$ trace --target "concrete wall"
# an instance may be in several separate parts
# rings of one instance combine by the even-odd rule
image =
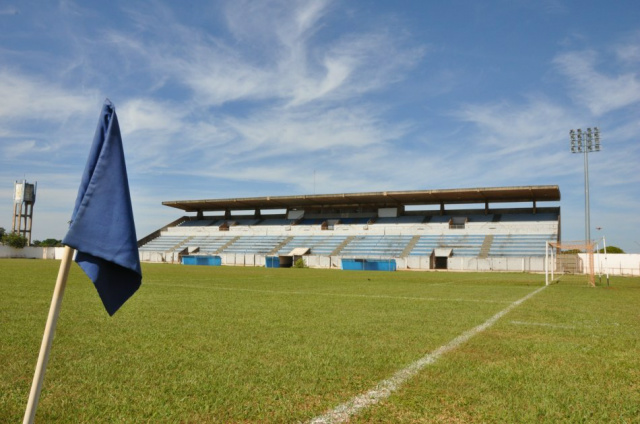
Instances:
[[[544,257],[490,257],[486,258],[468,257],[453,257],[448,259],[448,269],[455,271],[474,271],[483,272],[498,271],[521,272],[544,272]]]
[[[602,273],[603,274],[629,276],[640,276],[640,254],[610,254],[606,255],[600,254],[595,254],[594,259],[595,273],[597,274]],[[587,264],[586,254],[578,254],[585,264]]]
[[[32,247],[27,247],[20,249],[13,248],[8,246],[0,245],[0,258],[17,258],[40,259],[55,259],[55,252],[54,248]]]
[[[474,257],[450,257],[448,261],[448,269],[454,271],[474,271],[485,272],[498,271],[521,272],[544,272],[544,257],[531,257],[505,258],[493,257],[481,259]],[[232,253],[232,254],[221,254],[222,265],[231,266],[265,266],[266,260],[264,255]],[[430,256],[411,256],[403,258],[394,258],[397,270],[430,270]],[[342,269],[342,258],[338,256],[323,256],[309,255],[304,257],[306,265],[311,268],[319,268]],[[141,260],[149,262],[160,262],[179,263],[176,255],[172,260],[172,254],[151,252],[141,252]]]
[[[139,251],[140,261],[146,262],[167,263],[180,263],[179,258],[179,252],[166,252],[144,251]]]

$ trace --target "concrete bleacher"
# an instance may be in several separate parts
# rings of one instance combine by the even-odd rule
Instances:
[[[297,223],[297,225],[310,225],[308,226],[315,225],[321,225],[325,220],[326,219],[318,218],[304,218]]]
[[[342,225],[358,225],[367,224],[371,218],[369,217],[355,217],[353,218],[342,218],[339,220],[339,224]]]
[[[221,222],[218,224],[216,220],[189,220],[181,223],[179,226],[186,227],[202,227],[214,225],[219,225],[223,222]]]
[[[294,249],[297,248],[309,248],[312,255],[319,255],[328,256],[337,249],[339,245],[343,243],[347,238],[347,236],[333,235],[308,235],[306,236],[295,236],[287,243],[280,248],[276,253],[278,255],[286,255]]]
[[[174,235],[164,234],[159,237],[152,240],[139,248],[139,250],[146,251],[160,251],[162,252],[171,251],[175,248],[180,245],[190,237],[187,235]]]
[[[254,225],[267,226],[283,226],[290,225],[294,221],[289,219],[283,218],[268,218],[262,220],[256,224]]]
[[[557,240],[557,234],[511,234],[495,235],[489,251],[489,256],[508,257],[514,257],[545,256],[546,242]]]
[[[195,236],[189,239],[184,243],[182,247],[195,248],[199,248],[199,252],[204,253],[217,253],[220,249],[223,246],[233,239],[233,236],[223,235],[218,235],[216,236]]]
[[[421,223],[425,220],[425,216],[402,216],[398,217],[387,217],[377,218],[372,225],[389,225],[410,224],[416,224]]]
[[[274,250],[279,244],[285,241],[288,237],[284,235],[278,236],[261,236],[242,236],[240,237],[228,246],[223,249],[220,253],[224,254],[231,253],[258,254],[268,254]]]
[[[338,258],[392,258],[418,264],[415,268],[430,269],[429,258],[442,253],[441,248],[460,267],[473,267],[465,258],[477,261],[503,258],[510,261],[519,258],[544,258],[546,241],[557,241],[559,229],[559,213],[514,213],[502,211],[491,213],[475,210],[441,214],[433,211],[396,217],[350,216],[323,216],[319,214],[300,219],[289,219],[283,216],[255,217],[204,217],[184,220],[181,224],[164,228],[156,237],[139,247],[142,260],[178,262],[185,253],[222,256],[224,264],[260,264],[268,256],[287,256],[297,248],[308,248],[308,256],[328,258],[330,264]],[[537,269],[541,265],[532,265],[530,269]],[[225,257],[229,257],[231,262],[225,262]],[[495,264],[488,267],[494,270]]]
[[[400,257],[406,247],[413,237],[410,235],[372,235],[368,236],[358,236],[351,240],[340,252],[340,256],[351,257]]]
[[[409,254],[411,256],[430,256],[435,248],[451,248],[453,256],[479,256],[481,248],[486,237],[484,234],[474,235],[465,234],[463,235],[442,234],[438,235],[422,235],[419,240]]]

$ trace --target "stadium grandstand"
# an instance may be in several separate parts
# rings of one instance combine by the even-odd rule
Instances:
[[[545,246],[547,241],[560,242],[560,192],[558,186],[533,186],[376,192],[195,200],[164,201],[163,205],[184,211],[185,215],[139,241],[140,260],[150,262],[188,263],[225,265],[289,267],[301,256],[308,267],[349,269],[347,263],[373,264],[371,270],[386,262],[392,270],[425,270],[436,269],[480,271],[544,271]],[[556,202],[543,208],[538,205],[542,202]]]

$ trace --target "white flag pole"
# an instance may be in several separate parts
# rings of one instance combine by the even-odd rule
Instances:
[[[23,421],[23,424],[33,424],[47,364],[63,297],[69,272],[74,250],[70,246],[65,246],[63,255],[56,283],[40,350],[28,402]]]

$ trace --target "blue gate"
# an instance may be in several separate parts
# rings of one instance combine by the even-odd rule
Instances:
[[[396,264],[395,259],[387,259],[389,260],[381,259],[342,259],[342,270],[361,270],[382,271],[396,271]]]
[[[182,265],[198,265],[217,266],[221,266],[221,257],[219,256],[189,255],[191,256],[182,256]]]

